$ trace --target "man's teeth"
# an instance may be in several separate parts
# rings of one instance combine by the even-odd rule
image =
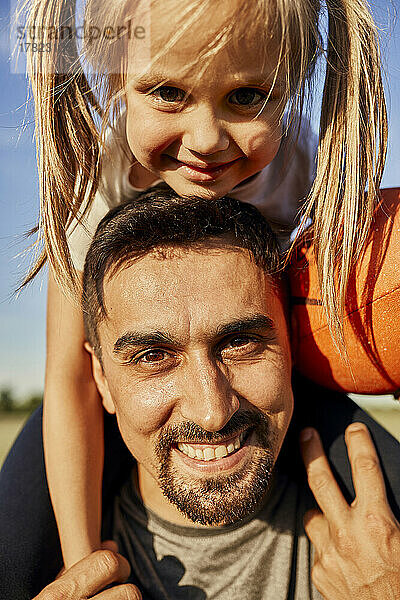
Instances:
[[[239,449],[245,436],[245,432],[243,432],[227,445],[222,444],[215,447],[208,447],[201,449],[186,443],[178,443],[177,448],[183,453],[191,458],[195,458],[199,460],[208,461],[216,459],[220,459],[230,454]]]

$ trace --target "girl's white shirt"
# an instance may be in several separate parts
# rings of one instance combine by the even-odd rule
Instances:
[[[269,222],[277,234],[283,248],[287,244],[291,232],[296,225],[296,220],[302,203],[309,193],[315,174],[317,142],[317,137],[311,129],[309,122],[303,119],[299,137],[295,144],[284,137],[279,150],[274,160],[257,174],[231,191],[228,196],[255,205]],[[107,212],[119,204],[137,197],[143,190],[134,187],[129,180],[129,170],[135,160],[129,150],[125,134],[125,114],[123,114],[116,127],[107,133],[102,159],[101,176],[98,188],[90,208],[80,220],[74,219],[67,231],[67,237],[73,263],[77,271],[83,271],[86,254],[98,225]],[[157,180],[150,187],[157,185],[162,180]]]

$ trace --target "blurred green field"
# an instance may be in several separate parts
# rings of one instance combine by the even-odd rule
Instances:
[[[382,410],[374,409],[368,411],[374,419],[378,422],[387,430],[398,440],[400,441],[400,410]]]
[[[0,413],[0,466],[1,466],[13,442],[23,426],[29,415],[27,414]]]
[[[0,468],[11,446],[29,415],[25,414],[14,414],[0,413]],[[400,409],[398,408],[392,410],[388,409],[380,410],[375,408],[367,409],[364,407],[373,417],[395,437],[400,441]]]

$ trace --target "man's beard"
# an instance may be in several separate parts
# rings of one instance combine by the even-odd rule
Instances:
[[[246,517],[257,508],[264,496],[269,484],[276,456],[275,441],[268,419],[261,413],[252,411],[241,411],[234,414],[230,421],[219,432],[209,432],[190,422],[164,427],[160,433],[156,448],[156,454],[159,461],[159,484],[163,494],[186,516],[194,522],[211,526],[234,523]],[[217,474],[195,478],[180,472],[172,465],[171,456],[172,448],[179,442],[217,444],[239,432],[250,429],[255,433],[256,445],[253,451],[251,461],[246,463],[240,470],[230,474]]]

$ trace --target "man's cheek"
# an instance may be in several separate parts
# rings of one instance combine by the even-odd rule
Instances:
[[[133,431],[140,435],[150,435],[159,430],[165,423],[169,417],[172,409],[172,403],[170,398],[165,389],[158,386],[147,385],[143,382],[135,383],[129,379],[126,383],[120,378],[115,381],[112,390],[117,417],[121,430]]]
[[[237,372],[234,379],[234,387],[237,393],[244,398],[252,405],[256,407],[263,412],[270,414],[275,414],[288,409],[290,405],[290,392],[291,388],[290,384],[291,378],[289,364],[278,352],[275,357],[269,359],[267,367],[263,362],[254,365],[250,368],[245,368]]]
[[[123,440],[128,449],[136,460],[141,461],[145,460],[148,458],[151,448],[150,440],[151,436],[143,431],[143,425],[140,421],[140,412],[136,411],[124,411],[120,406],[116,408],[116,416],[119,430]]]

